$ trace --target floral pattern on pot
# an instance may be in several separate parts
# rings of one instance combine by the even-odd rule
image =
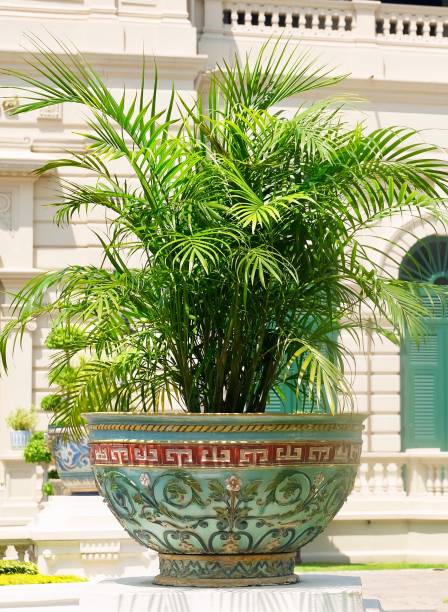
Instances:
[[[340,509],[352,488],[356,472],[355,466],[296,469],[266,469],[238,475],[226,471],[218,477],[212,472],[189,473],[185,470],[143,471],[133,468],[95,468],[97,485],[113,513],[132,537],[147,546],[163,553],[192,554],[239,554],[294,551],[316,537]]]
[[[96,487],[92,469],[90,464],[88,443],[86,437],[78,441],[65,439],[56,428],[49,428],[49,436],[53,455],[58,473],[63,485],[73,493],[91,493],[96,491]]]

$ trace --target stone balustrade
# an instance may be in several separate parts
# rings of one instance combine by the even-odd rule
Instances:
[[[0,537],[0,560],[5,558],[12,559],[16,558],[20,561],[36,561],[34,545],[31,539],[23,538],[24,539],[4,538]]]
[[[305,1],[297,5],[268,4],[247,2],[223,2],[223,25],[224,31],[230,31],[256,33],[270,35],[283,31],[289,36],[297,36],[301,37],[318,33],[327,36],[339,36],[348,37],[352,34],[354,26],[353,17],[353,5],[352,1],[342,0],[336,3],[332,0],[319,0],[318,4]]]
[[[204,6],[204,33],[210,32],[231,35],[254,35],[258,37],[269,37],[281,34],[288,38],[301,38],[355,40],[389,41],[420,43],[439,43],[446,44],[448,40],[448,7],[435,7],[395,4],[384,4],[375,0],[302,0],[298,2],[278,1],[264,2],[249,0],[209,0]]]
[[[426,451],[422,449],[400,453],[364,453],[355,483],[352,497],[366,496],[407,497],[415,495],[448,496],[448,454],[436,451]]]
[[[439,7],[395,5],[387,4],[382,6],[376,13],[376,24],[375,33],[378,38],[389,40],[397,40],[417,42],[427,42],[448,43],[448,10],[444,7]]]

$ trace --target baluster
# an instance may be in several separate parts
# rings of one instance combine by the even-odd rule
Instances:
[[[269,28],[269,32],[273,24],[273,18],[274,8],[272,5],[268,4],[269,5],[265,5],[264,9],[265,13],[265,27]],[[266,15],[268,15],[271,17],[266,17]]]
[[[232,28],[237,26],[238,24],[238,12],[234,6],[231,11],[231,26]]]
[[[360,479],[359,468],[358,470],[355,479],[353,489],[353,494],[359,494],[361,490],[361,484]]]
[[[389,36],[394,36],[396,35],[397,27],[397,18],[394,14],[389,17],[388,24],[388,32]]]
[[[386,473],[387,474],[386,478],[387,484],[386,492],[391,495],[396,495],[402,493],[403,487],[403,483],[400,474],[400,467],[396,462],[392,462],[387,464]]]
[[[405,495],[405,488],[403,474],[404,468],[403,464],[398,463],[397,466],[397,493],[401,495]]]
[[[429,16],[425,15],[422,19],[422,34],[423,38],[429,38],[429,20],[430,20]]]
[[[368,496],[370,492],[369,481],[368,477],[369,469],[369,464],[365,462],[360,464],[359,472],[360,494]]]
[[[403,38],[410,35],[410,27],[411,17],[408,15],[404,15],[402,16],[401,25],[401,30],[400,34]]]
[[[444,495],[448,495],[448,465],[447,467],[446,465],[441,467],[442,475],[442,494]]]
[[[373,492],[378,494],[380,493],[384,493],[384,486],[385,482],[384,475],[384,465],[381,463],[375,463],[373,467],[373,471],[374,475],[373,478]]]
[[[25,561],[25,555],[28,549],[29,545],[30,544],[14,544],[14,547],[16,551],[18,558],[19,561]]]
[[[437,465],[433,466],[435,478],[434,476],[434,494],[437,495],[441,495],[442,493],[442,487],[441,470],[441,466]]]
[[[330,20],[330,27],[332,31],[336,32],[340,30],[341,26],[341,19],[337,11],[332,11],[330,15],[329,22]]]
[[[286,13],[285,29],[291,29],[292,27],[292,13],[290,9],[288,9]]]
[[[272,27],[276,29],[278,29],[279,25],[279,15],[278,11],[273,11],[272,16]]]
[[[435,39],[439,38],[439,21],[437,17],[432,20],[429,22],[430,35],[432,30],[434,34],[430,37]]]
[[[341,29],[345,32],[346,31],[354,32],[356,26],[355,22],[355,18],[353,14],[350,12],[346,12],[348,13],[342,13],[340,19],[343,23],[343,28]]]
[[[318,34],[319,28],[319,14],[317,10],[315,9],[311,9],[310,12],[311,18],[311,22],[310,24],[311,28],[311,32],[315,34]]]
[[[325,34],[330,35],[332,34],[332,15],[330,10],[326,10],[322,12],[325,20],[324,25]]]
[[[430,466],[427,466],[426,487],[427,492],[431,494],[434,494],[434,469],[432,465],[428,465]]]
[[[412,37],[416,37],[417,33],[417,20],[415,16],[414,15],[410,17],[409,35]]]
[[[244,25],[246,30],[250,30],[252,26],[252,12],[250,9],[250,7],[249,7],[245,10],[245,14]]]
[[[299,14],[299,32],[303,32],[305,30],[306,24],[306,16],[304,10],[306,9],[301,9],[300,13]]]

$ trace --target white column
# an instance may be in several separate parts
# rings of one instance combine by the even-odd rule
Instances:
[[[24,464],[22,450],[12,450],[10,444],[10,431],[5,422],[6,416],[18,407],[30,408],[32,404],[33,380],[33,340],[32,336],[35,326],[31,324],[24,332],[21,342],[17,343],[14,355],[9,350],[8,361],[8,374],[2,372],[0,378],[0,485],[3,489],[0,513],[2,523],[17,524],[23,523],[34,515],[37,509],[38,496],[35,466]],[[11,295],[19,290],[27,280],[35,274],[33,267],[33,232],[34,180],[25,169],[14,176],[14,169],[8,177],[0,177],[0,280],[4,289],[0,314],[0,326],[4,325],[12,315],[10,307]]]

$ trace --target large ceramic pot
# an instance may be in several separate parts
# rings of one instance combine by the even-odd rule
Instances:
[[[89,458],[89,451],[87,438],[83,438],[78,441],[68,439],[62,435],[61,429],[54,427],[48,427],[48,437],[53,456],[58,474],[62,482],[63,486],[73,494],[91,494],[97,492],[94,478]]]
[[[212,415],[192,414],[134,415],[123,413],[91,413],[84,415],[89,424],[90,457],[98,488],[116,517],[135,540],[159,552],[160,574],[155,581],[162,585],[237,586],[290,583],[295,581],[294,564],[296,551],[321,533],[341,507],[352,488],[361,452],[362,416],[286,415],[264,414],[237,415],[223,414]]]

